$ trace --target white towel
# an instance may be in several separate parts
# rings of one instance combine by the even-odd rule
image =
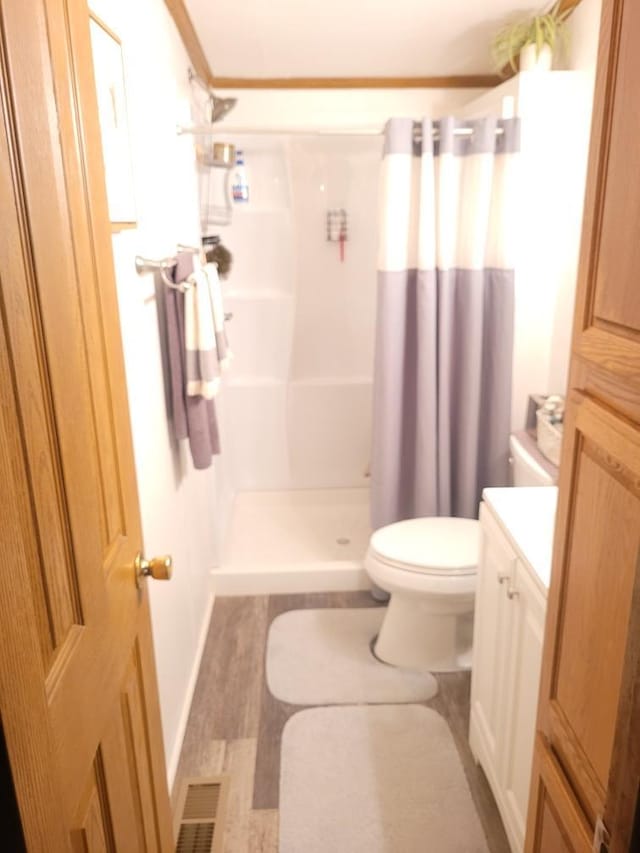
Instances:
[[[225,327],[225,314],[222,295],[222,288],[218,273],[218,269],[216,263],[207,263],[204,269],[208,279],[213,313],[213,318],[216,344],[220,366],[223,370],[228,366],[233,356],[229,348]]]
[[[194,271],[187,281],[189,286],[185,294],[185,334],[187,381],[187,396],[200,396],[210,400],[217,394],[220,384],[220,369],[216,339],[213,304],[209,279],[203,268]]]

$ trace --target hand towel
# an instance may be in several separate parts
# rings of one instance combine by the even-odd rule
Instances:
[[[201,396],[186,396],[186,353],[184,333],[185,329],[185,294],[181,292],[162,285],[165,309],[164,314],[168,364],[169,368],[169,380],[171,420],[174,438],[178,441],[188,438],[191,455],[195,469],[205,469],[210,467],[213,455],[220,454],[220,441],[214,400],[208,400]],[[184,282],[193,272],[193,255],[179,252],[176,266],[170,276],[176,283]]]
[[[225,327],[225,314],[222,293],[222,288],[219,276],[217,264],[213,263],[207,263],[204,268],[209,283],[214,325],[216,345],[220,367],[224,370],[230,363],[233,355],[229,348]]]
[[[187,280],[189,286],[185,294],[185,340],[186,344],[187,396],[201,396],[207,399],[213,399],[219,390],[220,380],[220,365],[216,340],[216,330],[214,320],[214,310],[210,282],[205,269],[196,269]]]

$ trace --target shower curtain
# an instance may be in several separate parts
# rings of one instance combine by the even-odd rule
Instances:
[[[423,516],[454,516],[476,518],[482,488],[507,484],[510,422],[514,295],[515,164],[519,141],[519,119],[462,121],[452,118],[417,123],[400,117],[387,122],[382,173],[382,202],[378,278],[372,464],[372,523],[374,528],[402,519]]]

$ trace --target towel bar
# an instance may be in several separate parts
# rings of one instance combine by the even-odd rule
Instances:
[[[158,271],[163,282],[168,287],[181,292],[185,292],[193,286],[189,282],[184,282],[177,284],[168,278],[166,271],[172,269],[177,263],[177,258],[173,256],[157,260],[137,255],[135,258],[135,266],[136,272],[140,275],[146,272],[154,271]],[[179,252],[186,252],[194,254],[198,254],[202,251],[198,248],[187,246],[182,244],[178,244],[177,248]],[[229,312],[224,315],[225,322],[233,319],[233,313]]]
[[[150,271],[159,271],[163,283],[170,288],[184,292],[191,286],[185,283],[177,284],[168,278],[166,271],[173,268],[177,263],[177,258],[172,256],[157,260],[148,258],[138,255],[135,259],[135,267],[136,271],[139,275]],[[200,248],[179,244],[177,246],[178,252],[185,252],[193,254],[199,254],[201,250]]]

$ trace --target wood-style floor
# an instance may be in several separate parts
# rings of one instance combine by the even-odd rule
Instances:
[[[278,701],[268,692],[264,671],[265,649],[269,625],[276,616],[288,610],[327,607],[371,607],[375,604],[367,592],[342,592],[287,595],[217,598],[191,710],[176,780],[175,791],[182,777],[229,773],[231,782],[224,847],[225,853],[278,853],[278,807],[281,734],[286,720],[302,708]],[[509,847],[494,800],[483,773],[475,764],[467,742],[470,678],[468,673],[438,674],[439,690],[437,696],[425,704],[438,712],[448,721],[460,755],[474,800],[492,853],[509,853]]]

